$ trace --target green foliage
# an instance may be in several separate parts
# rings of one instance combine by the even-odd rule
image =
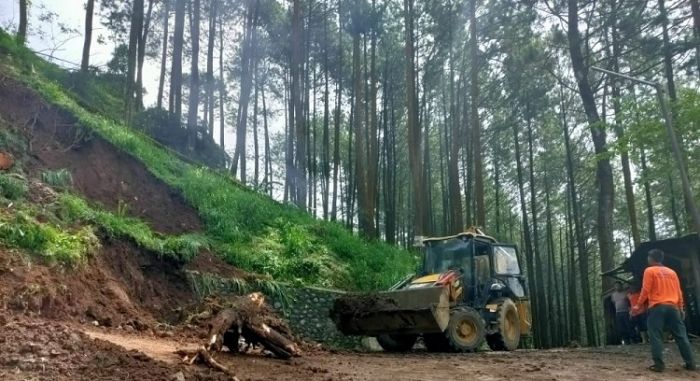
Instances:
[[[28,190],[26,180],[19,175],[15,174],[0,174],[0,194],[1,196],[10,200],[18,200],[22,198],[26,194]]]
[[[75,264],[83,261],[99,247],[99,242],[90,227],[84,227],[77,230],[70,230],[47,223],[41,223],[26,213],[20,211],[12,214],[0,214],[0,244],[11,247],[21,248],[52,262],[58,262],[68,264]]]
[[[41,178],[43,182],[56,188],[63,189],[71,187],[73,183],[73,179],[70,171],[64,168],[65,169],[52,170],[48,170],[41,173]]]

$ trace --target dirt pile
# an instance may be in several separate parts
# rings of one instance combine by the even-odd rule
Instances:
[[[21,254],[0,248],[0,306],[22,314],[82,323],[95,323],[108,327],[121,327],[128,330],[144,331],[153,328],[159,321],[176,322],[183,318],[183,310],[195,303],[195,299],[178,264],[142,250],[129,243],[117,241],[104,241],[101,250],[90,259],[88,264],[77,269],[54,267],[33,264]]]
[[[111,210],[119,209],[134,217],[143,219],[157,231],[168,234],[176,234],[202,230],[203,226],[197,212],[187,204],[181,195],[151,174],[143,164],[85,128],[78,127],[75,117],[45,103],[38,95],[9,78],[2,78],[0,89],[0,115],[15,129],[25,137],[28,143],[26,150],[30,158],[28,164],[30,175],[39,178],[42,171],[64,169],[70,170],[75,189],[87,198],[102,205]],[[16,155],[21,153],[19,147],[16,152],[11,152]]]
[[[59,323],[36,321],[28,319],[14,319],[0,324],[0,345],[2,352],[0,359],[0,378],[4,380],[24,380],[28,379],[51,380],[122,380],[126,379],[139,380],[169,380],[179,373],[183,375],[185,380],[208,380],[215,381],[229,379],[220,373],[196,368],[177,366],[156,361],[136,350],[128,350],[105,341],[91,339],[82,333]]]

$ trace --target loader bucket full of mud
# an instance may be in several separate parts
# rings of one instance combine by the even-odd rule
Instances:
[[[450,311],[449,290],[446,286],[432,286],[409,288],[393,291],[362,295],[349,295],[338,298],[330,312],[330,316],[342,334],[364,336],[376,336],[386,334],[408,334],[435,333],[444,331],[449,323]]]

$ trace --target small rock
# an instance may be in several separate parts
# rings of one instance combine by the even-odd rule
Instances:
[[[98,321],[96,320],[95,319],[92,323],[92,325],[97,327],[98,326],[100,325]]]
[[[182,371],[179,371],[171,376],[170,379],[170,380],[175,381],[186,381],[185,377]]]

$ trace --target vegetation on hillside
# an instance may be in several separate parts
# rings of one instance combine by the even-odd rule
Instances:
[[[353,289],[382,289],[414,270],[415,257],[406,251],[381,243],[363,241],[337,224],[318,220],[295,207],[281,204],[246,188],[224,174],[183,161],[142,134],[128,127],[118,120],[89,111],[81,104],[92,97],[79,96],[65,89],[61,70],[37,57],[4,32],[0,32],[0,59],[3,73],[14,77],[34,89],[50,103],[75,115],[81,125],[90,128],[110,142],[142,161],[153,174],[180,192],[196,208],[206,225],[206,236],[189,235],[181,237],[156,237],[144,224],[110,213],[90,208],[86,202],[73,195],[65,194],[60,197],[67,219],[92,223],[113,234],[132,238],[140,245],[160,253],[176,255],[184,260],[191,257],[199,247],[210,247],[229,262],[246,270],[273,275],[276,280]]]

